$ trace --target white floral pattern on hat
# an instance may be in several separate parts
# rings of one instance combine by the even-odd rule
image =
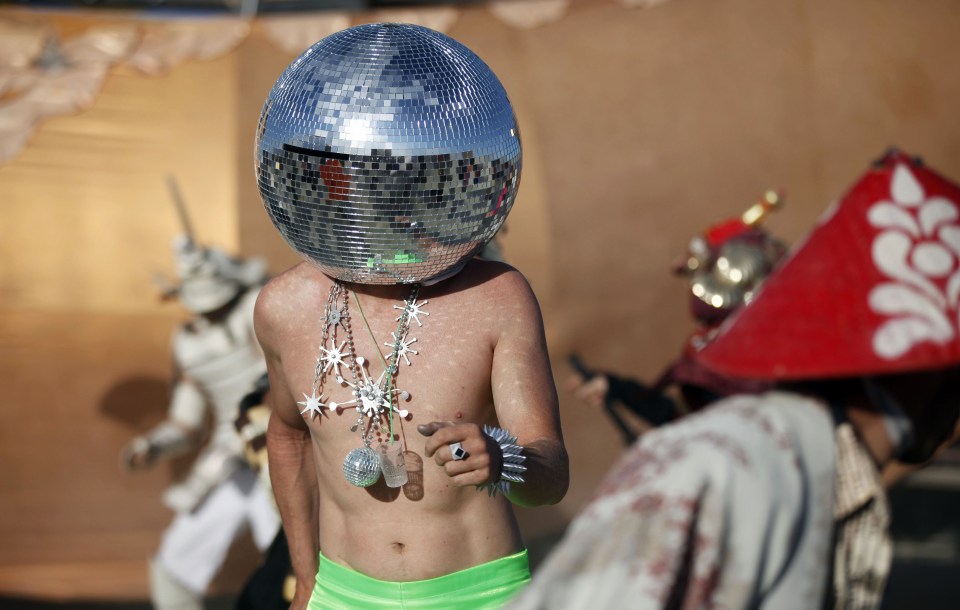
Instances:
[[[918,343],[931,341],[941,345],[957,337],[958,299],[960,295],[960,228],[957,204],[943,197],[927,198],[922,186],[905,164],[898,164],[894,171],[890,191],[892,201],[880,201],[868,210],[868,220],[874,226],[883,230],[872,242],[872,257],[878,269],[892,281],[877,285],[869,293],[868,299],[871,310],[880,315],[891,316],[877,330],[873,338],[873,347],[879,357],[897,359]]]

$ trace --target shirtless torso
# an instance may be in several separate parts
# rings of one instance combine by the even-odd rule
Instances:
[[[559,502],[567,488],[567,458],[562,442],[556,398],[538,304],[525,279],[516,270],[499,263],[472,261],[457,276],[420,290],[419,302],[427,301],[419,326],[413,321],[410,336],[416,338],[409,366],[401,359],[395,385],[411,395],[400,407],[411,411],[408,420],[394,417],[394,432],[405,445],[412,472],[422,459],[422,488],[390,489],[381,480],[370,488],[353,487],[345,479],[341,468],[345,455],[362,444],[353,407],[314,418],[301,414],[297,401],[310,392],[324,324],[323,312],[333,280],[305,262],[276,277],[262,290],[255,315],[257,334],[267,356],[273,411],[268,440],[273,484],[291,547],[300,600],[307,598],[316,572],[318,550],[333,561],[380,580],[407,581],[431,578],[506,556],[524,548],[509,502],[531,506]],[[412,289],[403,285],[348,285],[355,352],[367,360],[369,373],[375,379],[384,369],[379,353],[388,358],[399,307]],[[499,471],[498,456],[479,431],[484,423],[509,430],[525,448],[526,482],[512,487],[509,498],[476,490],[476,485],[496,481]],[[323,389],[324,401],[348,402],[352,391],[329,378]],[[459,440],[471,455],[464,461],[452,461],[447,444]]]

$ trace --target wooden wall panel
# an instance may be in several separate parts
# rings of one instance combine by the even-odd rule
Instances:
[[[42,123],[20,155],[0,168],[0,191],[3,197],[4,256],[11,262],[0,266],[0,296],[4,307],[38,310],[146,313],[156,310],[157,291],[150,281],[154,271],[172,272],[171,239],[182,230],[166,184],[166,175],[175,175],[187,204],[198,239],[235,251],[237,244],[236,170],[233,153],[236,147],[236,58],[231,55],[212,62],[187,62],[163,76],[151,77],[123,67],[111,72],[92,107],[76,115],[55,117]]]

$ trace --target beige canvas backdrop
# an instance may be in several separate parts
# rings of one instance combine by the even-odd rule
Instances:
[[[449,33],[476,51],[501,77],[516,107],[526,151],[522,187],[503,240],[507,258],[528,276],[540,299],[558,384],[570,374],[565,359],[574,350],[595,366],[649,379],[674,357],[692,325],[687,315],[685,286],[667,270],[691,237],[709,224],[740,212],[767,187],[785,187],[789,201],[767,226],[794,242],[887,145],[897,145],[960,180],[960,70],[960,10],[952,0],[852,0],[841,4],[827,0],[674,0],[649,9],[629,8],[608,0],[574,2],[564,19],[529,31],[511,29],[481,7],[465,8]],[[162,77],[148,77],[123,67],[112,72],[91,109],[44,122],[19,157],[0,168],[0,361],[4,380],[0,413],[0,593],[59,598],[143,598],[147,590],[145,564],[171,514],[158,502],[161,491],[189,462],[183,459],[140,474],[123,473],[117,461],[121,446],[161,418],[168,396],[170,332],[182,315],[175,304],[159,304],[150,274],[170,270],[169,241],[180,230],[163,180],[167,173],[177,175],[201,240],[244,255],[264,254],[275,272],[297,261],[263,214],[253,179],[252,135],[261,103],[279,72],[293,59],[253,28],[251,36],[230,54],[214,61],[184,63]],[[609,421],[561,391],[562,417],[571,458],[572,482],[568,497],[556,507],[519,511],[526,538],[533,546],[563,530],[622,448]],[[255,560],[246,541],[216,588],[234,591]],[[53,16],[62,31],[75,31],[112,17]],[[354,24],[374,19],[357,14]]]

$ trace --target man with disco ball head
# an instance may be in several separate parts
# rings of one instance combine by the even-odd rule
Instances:
[[[289,543],[298,585],[293,608],[403,608],[500,607],[529,581],[529,566],[511,504],[534,506],[559,502],[568,486],[568,466],[538,303],[524,277],[506,264],[473,258],[497,232],[513,205],[522,169],[520,137],[513,110],[497,77],[473,52],[448,37],[417,25],[369,24],[340,31],[315,44],[285,69],[263,105],[256,141],[256,173],[265,208],[283,238],[307,260],[276,277],[262,290],[255,312],[255,327],[267,358],[273,407],[267,435],[271,477]]]

